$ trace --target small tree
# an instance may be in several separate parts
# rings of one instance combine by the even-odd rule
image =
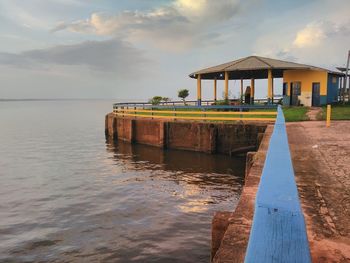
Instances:
[[[155,96],[149,100],[149,104],[150,103],[153,105],[159,105],[163,98],[160,96]]]
[[[166,103],[171,101],[172,100],[168,97],[164,97],[163,96],[162,101]]]
[[[189,94],[189,90],[185,89],[182,89],[178,91],[178,97],[182,99],[184,103],[185,104],[186,104],[185,100],[187,96],[188,98]]]

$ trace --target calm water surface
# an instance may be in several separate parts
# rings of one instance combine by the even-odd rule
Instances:
[[[111,101],[36,101],[31,102],[0,102],[0,262],[7,262],[208,262],[210,255],[211,219],[216,210],[232,210],[237,203],[242,186],[244,163],[244,159],[235,159],[225,156],[211,155],[181,151],[163,151],[153,147],[120,143],[106,142],[104,135],[104,116],[111,108]]]

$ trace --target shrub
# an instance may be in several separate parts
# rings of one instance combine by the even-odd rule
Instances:
[[[151,103],[153,105],[159,105],[163,98],[160,96],[154,96],[153,98],[149,99],[149,103]]]

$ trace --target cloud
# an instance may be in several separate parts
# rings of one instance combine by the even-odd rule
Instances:
[[[297,33],[296,37],[293,43],[296,47],[301,48],[306,47],[317,46],[326,36],[326,35],[321,26],[321,24],[313,24],[315,23],[307,25],[304,29],[303,29],[298,32]]]
[[[145,40],[155,45],[166,49],[179,50],[198,44],[204,45],[212,39],[206,38],[217,31],[216,26],[231,19],[239,10],[240,0],[222,0],[218,1],[202,0],[177,0],[171,4],[148,11],[124,11],[115,15],[108,15],[104,13],[93,13],[88,19],[69,22],[59,22],[50,32],[56,32],[64,30],[86,34],[90,34],[108,36],[115,36],[122,37],[133,43]]]
[[[271,32],[259,38],[256,42],[257,43],[254,48],[256,53],[264,56],[273,57],[309,64],[316,65],[327,68],[332,69],[343,64],[344,58],[347,53],[350,36],[350,22],[348,16],[326,17],[322,20],[312,20],[303,25],[289,29],[288,34],[277,29],[275,32]]]
[[[147,64],[148,60],[144,56],[143,52],[137,49],[125,42],[115,39],[103,41],[88,41],[77,44],[69,45],[61,45],[49,48],[32,50],[27,51],[16,54],[12,53],[0,52],[0,65],[10,65],[15,67],[28,68],[38,68],[42,69],[49,68],[56,65],[61,66],[74,66],[85,67],[91,70],[103,72],[112,72],[119,76],[129,75],[134,70],[141,69],[143,65]]]
[[[350,24],[348,19],[343,20],[338,18],[338,19],[334,21],[330,20],[314,21],[308,24],[303,28],[297,32],[293,43],[287,48],[290,54],[295,54],[293,55],[303,57],[309,62],[315,62],[322,66],[333,68],[342,64],[342,59],[345,55],[348,49],[348,45],[350,37]]]
[[[191,20],[196,20],[206,24],[211,23],[215,23],[229,19],[235,15],[239,11],[240,7],[240,0],[221,0],[217,1],[207,0],[176,0],[173,5],[179,13]]]
[[[330,21],[316,21],[318,22],[313,22],[307,25],[304,28],[297,32],[296,37],[293,43],[296,47],[300,48],[317,46],[324,40],[329,37],[333,37],[339,34],[349,34],[349,28],[347,23],[334,23]]]

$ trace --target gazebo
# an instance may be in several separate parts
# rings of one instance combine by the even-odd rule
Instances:
[[[254,103],[255,83],[255,79],[268,79],[268,101],[273,103],[274,89],[274,78],[282,78],[284,75],[284,71],[289,70],[299,70],[299,72],[310,71],[327,71],[328,73],[339,74],[339,72],[334,72],[324,69],[308,65],[274,59],[257,56],[249,56],[237,60],[193,72],[188,76],[197,79],[197,97],[198,105],[201,105],[202,95],[202,90],[201,80],[214,80],[214,100],[217,100],[217,80],[224,80],[224,98],[228,100],[229,80],[241,80],[241,96],[243,93],[243,80],[250,79],[251,81],[251,102]]]

